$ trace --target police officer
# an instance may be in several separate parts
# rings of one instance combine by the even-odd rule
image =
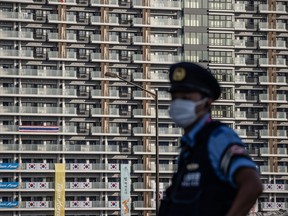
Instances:
[[[209,70],[195,63],[185,62],[173,64],[170,68],[169,76],[171,84],[171,93],[172,101],[169,109],[169,113],[172,119],[176,124],[184,129],[184,134],[181,139],[181,150],[178,160],[178,169],[173,178],[171,186],[166,190],[166,194],[160,205],[159,216],[246,216],[262,191],[262,186],[257,169],[255,164],[248,155],[241,140],[235,132],[224,124],[211,119],[211,103],[219,98],[221,91],[219,84]]]

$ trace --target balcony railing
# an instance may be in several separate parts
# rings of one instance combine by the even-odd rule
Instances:
[[[149,164],[145,166],[142,164],[134,164],[133,167],[134,172],[153,172],[157,169],[156,168],[155,164]],[[176,171],[177,169],[177,165],[175,164],[159,164],[159,172],[166,173],[172,173]]]
[[[59,78],[64,79],[74,79],[78,76],[76,76],[76,71],[68,70],[47,70],[27,69],[15,69],[11,68],[6,69],[0,68],[0,76],[5,77],[21,77],[34,78],[39,76],[40,77],[47,77],[55,79]]]
[[[287,101],[286,95],[284,94],[280,94],[276,95],[276,99],[273,99],[273,95],[272,94],[270,98],[268,94],[260,94],[259,96],[259,100],[262,102],[267,102],[272,101],[278,103],[286,103]]]
[[[0,133],[2,134],[6,134],[23,133],[32,134],[30,133],[35,133],[35,130],[27,131],[23,131],[19,130],[19,126],[15,125],[0,125]],[[55,134],[55,135],[63,133],[62,134],[66,133],[69,134],[77,134],[77,128],[74,126],[66,126],[64,127],[59,127],[59,130],[54,132],[42,130],[43,131],[36,132],[39,134],[51,134],[49,135]],[[36,125],[35,127],[37,127]]]
[[[135,154],[144,154],[146,153],[151,154],[155,154],[156,151],[155,146],[147,146],[145,150],[144,147],[145,146],[140,145],[138,146],[133,146],[133,150]],[[175,155],[179,154],[179,147],[175,146],[159,146],[159,152],[160,154]]]
[[[73,24],[77,23],[76,18],[76,16],[74,15],[66,15],[65,19],[61,19],[61,16],[57,14],[48,14],[48,21],[51,23],[62,23]]]
[[[6,88],[0,88],[0,91],[1,95],[18,95],[29,96],[44,96],[42,95],[53,97],[61,96],[62,97],[73,97],[77,96],[76,90],[74,89],[65,89],[47,88],[8,88],[4,87]]]
[[[266,31],[272,31],[270,30],[279,31],[286,31],[286,23],[279,23],[281,22],[276,23],[276,26],[274,27],[272,27],[270,23],[270,26],[268,22],[259,22],[259,30]]]
[[[29,40],[33,39],[33,32],[23,31],[0,31],[0,38],[7,40]]]
[[[1,11],[0,16],[0,20],[5,21],[21,21],[26,22],[26,21],[30,22],[33,21],[33,14],[17,12],[11,12]]]
[[[120,186],[119,182],[107,182],[109,183],[103,182],[66,182],[66,189],[79,189],[83,190],[84,189],[88,190],[92,189],[95,190],[95,189],[100,191],[103,190],[112,190],[116,191],[119,190]]]
[[[279,5],[281,4],[276,5],[276,10],[269,9],[269,8],[268,4],[260,4],[259,7],[259,12],[262,13],[287,13],[285,5]]]
[[[77,113],[77,109],[72,107],[40,107],[24,106],[18,107],[20,106],[1,106],[0,109],[0,113],[10,114],[14,114],[25,115],[25,114],[32,115],[45,115],[43,116],[50,115],[75,115],[76,117]]]
[[[104,25],[102,24],[109,25],[119,25],[119,21],[118,17],[111,16],[107,18],[106,17],[103,21],[101,18],[101,16],[91,16],[91,24],[94,25]]]
[[[109,7],[115,7],[119,6],[118,0],[105,0],[104,2],[101,0],[90,0],[91,6],[95,6],[104,7],[102,6]]]
[[[269,112],[260,112],[260,119],[264,120],[265,119],[269,120],[269,119],[273,120],[271,119],[278,120],[287,120],[287,116],[285,112],[277,112],[277,115],[273,118],[274,117],[269,117]],[[273,116],[273,113],[272,114]]]
[[[275,134],[271,134],[270,135],[269,130],[265,129],[261,130],[260,129],[260,134],[261,138],[273,138],[284,139],[288,139],[287,135],[287,131],[285,130],[277,130],[277,133]]]
[[[117,99],[120,98],[119,95],[119,90],[109,90],[109,93],[105,92],[104,91],[104,95],[102,95],[102,90],[98,89],[94,89],[92,90],[91,91],[91,97],[94,98],[113,98]]]
[[[132,56],[134,62],[140,62],[138,63],[144,62],[148,62],[156,64],[164,64],[173,63],[177,62],[181,60],[181,56],[171,55],[151,55],[144,58],[144,56],[140,54],[136,54]]]
[[[143,5],[143,1],[141,0],[133,0],[133,4],[132,2],[133,7],[138,8],[136,7],[143,8],[160,9],[170,10],[172,9],[176,9],[180,10],[181,8],[181,1],[172,1],[166,0],[168,1],[162,0],[150,0],[150,2],[148,1],[146,5]]]
[[[133,24],[136,26],[148,26],[152,27],[167,28],[181,28],[181,23],[183,22],[179,19],[174,19],[160,18],[156,18],[152,17],[149,19],[151,20],[144,24],[142,18],[134,18],[133,20]]]
[[[91,131],[92,135],[98,135],[105,134],[114,136],[115,135],[120,135],[120,131],[119,127],[111,127],[110,125],[109,130],[108,128],[106,132],[104,132],[101,127],[102,126],[95,126],[91,128]]]
[[[159,128],[159,136],[170,136],[174,137],[174,136],[178,137],[181,136],[182,132],[183,131],[179,128]],[[146,133],[143,127],[134,127],[133,130],[134,135],[145,136],[155,136],[155,130],[154,128],[147,130],[147,132]]]
[[[277,40],[275,45],[273,44],[269,44],[269,41],[267,40],[260,40],[259,43],[259,47],[262,48],[268,49],[273,48],[286,49],[286,41],[281,41]]]
[[[66,52],[62,54],[57,51],[50,51],[49,50],[48,55],[49,60],[64,60],[73,61],[77,60],[77,53],[75,52]]]
[[[110,53],[107,55],[103,55],[100,53],[91,53],[91,61],[98,62],[119,62],[119,55],[114,53]]]
[[[148,44],[157,46],[161,45],[162,46],[181,46],[182,44],[182,39],[177,37],[155,37],[151,36],[146,42],[142,36],[135,36],[137,37],[133,37],[133,43],[136,44]]]
[[[48,33],[48,40],[51,41],[57,41],[72,42],[77,42],[77,38],[76,34],[70,33],[68,33],[62,37],[57,33]]]
[[[55,0],[48,0],[48,4],[54,4],[69,5],[77,5],[77,4],[76,0],[67,0],[63,1]]]
[[[262,84],[267,84],[272,83],[276,85],[285,85],[287,84],[286,77],[284,76],[280,76],[276,77],[276,80],[274,81],[270,80],[269,82],[269,77],[267,76],[260,76],[259,79],[259,83]]]
[[[91,35],[91,42],[94,43],[109,43],[118,44],[119,42],[119,37],[116,35],[103,36],[103,37],[99,34],[95,34]]]
[[[278,58],[277,57],[276,62],[272,62],[274,61],[271,59],[270,60],[267,58],[260,58],[259,61],[259,65],[265,67],[272,67],[270,66],[277,67],[287,67],[286,60],[287,59],[282,58]]]
[[[8,50],[0,50],[0,58],[15,59],[15,58],[18,59],[34,59],[33,55],[33,51],[31,50],[10,50],[6,49]]]

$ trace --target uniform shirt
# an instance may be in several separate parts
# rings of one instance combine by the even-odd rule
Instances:
[[[229,182],[233,187],[237,187],[234,181],[234,175],[239,168],[246,167],[256,169],[256,164],[250,159],[246,157],[238,157],[233,160],[229,161],[229,168],[225,174],[221,166],[221,161],[224,154],[229,147],[234,145],[245,146],[237,134],[230,128],[226,126],[220,126],[214,130],[210,136],[208,140],[207,147],[210,161],[213,168],[216,174],[220,179]],[[192,147],[196,144],[195,141],[195,136],[204,126],[207,122],[211,121],[210,114],[206,114],[193,128],[189,133],[182,136],[181,140],[182,144]],[[182,152],[183,157],[189,156],[189,152]]]

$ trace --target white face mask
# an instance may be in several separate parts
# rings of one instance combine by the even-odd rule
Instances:
[[[197,119],[199,115],[200,114],[197,115],[196,111],[196,107],[201,104],[205,103],[207,100],[207,98],[205,98],[201,100],[196,102],[189,100],[181,99],[177,99],[173,100],[169,108],[169,114],[173,121],[179,126],[183,128],[185,128],[189,126],[194,123]]]

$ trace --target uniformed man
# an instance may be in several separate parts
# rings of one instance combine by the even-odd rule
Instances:
[[[248,155],[241,140],[235,132],[227,126],[222,123],[211,120],[211,116],[210,111],[212,102],[219,98],[221,91],[219,84],[209,70],[195,63],[181,62],[171,66],[169,76],[171,84],[171,93],[172,101],[169,109],[169,113],[172,119],[176,124],[184,129],[184,134],[181,140],[181,152],[178,158],[178,169],[172,180],[172,184],[166,191],[166,196],[161,202],[159,216],[246,216],[262,191],[262,186],[256,165]]]

